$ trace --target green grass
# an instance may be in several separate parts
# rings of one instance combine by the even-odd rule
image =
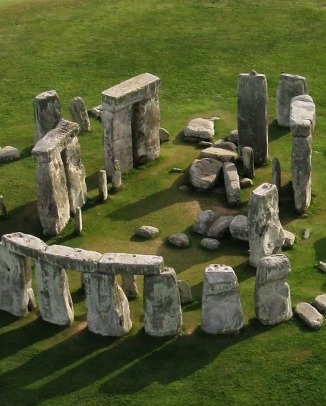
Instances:
[[[218,195],[179,191],[178,186],[186,181],[186,175],[170,174],[169,169],[176,166],[187,169],[199,152],[194,146],[182,144],[177,135],[191,117],[220,115],[216,130],[216,140],[236,127],[236,90],[238,73],[254,69],[267,75],[269,90],[270,158],[279,157],[283,172],[283,186],[280,205],[282,221],[286,229],[295,232],[298,238],[294,250],[287,252],[293,268],[289,278],[293,305],[302,300],[309,301],[326,290],[326,277],[314,268],[315,262],[325,259],[325,224],[326,118],[326,7],[322,1],[244,1],[146,0],[44,1],[0,0],[0,146],[13,145],[22,150],[22,160],[0,166],[0,194],[4,194],[10,213],[9,219],[0,218],[0,234],[21,230],[41,237],[41,230],[36,211],[35,166],[30,155],[34,132],[32,99],[41,91],[57,89],[66,118],[70,99],[75,96],[82,96],[89,108],[100,103],[100,92],[128,78],[147,71],[161,77],[161,124],[170,131],[172,141],[162,146],[161,159],[124,177],[122,192],[112,195],[104,205],[97,202],[97,171],[104,167],[100,123],[92,120],[93,132],[80,137],[90,199],[83,211],[84,231],[81,237],[74,236],[72,223],[58,236],[46,241],[100,251],[163,254],[166,265],[174,267],[179,277],[191,283],[195,301],[183,309],[184,324],[182,336],[170,339],[154,339],[145,335],[142,328],[142,298],[130,303],[134,326],[129,334],[120,339],[104,338],[87,332],[85,302],[79,287],[79,274],[69,271],[70,286],[75,307],[76,320],[73,326],[65,329],[42,322],[37,311],[22,319],[0,312],[0,402],[5,405],[99,404],[120,405],[217,405],[323,405],[325,400],[324,375],[326,360],[326,329],[310,332],[296,319],[272,328],[263,327],[254,319],[253,292],[255,271],[248,265],[247,246],[227,239],[217,254],[208,253],[199,247],[200,237],[191,233],[191,227],[201,208],[227,209],[225,198]],[[289,186],[290,172],[291,134],[275,126],[275,97],[279,76],[282,71],[306,76],[317,110],[317,125],[314,133],[313,158],[313,202],[307,217],[300,217],[293,211]],[[199,331],[202,272],[209,263],[223,263],[233,266],[239,279],[246,327],[236,336],[211,337]],[[180,251],[167,247],[166,240],[168,234],[185,230],[191,238],[191,248]],[[151,224],[160,228],[160,236],[153,241],[139,242],[133,238],[135,230],[142,224]],[[271,163],[256,171],[255,186],[271,179]],[[311,238],[305,241],[300,238],[305,228],[312,228]],[[243,190],[243,212],[251,190]]]

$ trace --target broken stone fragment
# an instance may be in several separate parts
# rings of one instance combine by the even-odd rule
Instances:
[[[168,239],[169,243],[176,247],[182,248],[187,247],[190,245],[188,236],[186,234],[182,233],[176,233],[171,235],[170,235]]]
[[[325,272],[326,274],[326,262],[319,261],[319,264],[318,262],[317,268],[323,272]]]
[[[322,294],[317,296],[312,303],[313,306],[321,313],[326,313],[326,294]]]
[[[211,158],[221,162],[233,162],[237,159],[238,155],[236,151],[232,151],[228,149],[212,146],[201,151],[200,154],[200,158]]]
[[[207,232],[207,236],[210,237],[218,239],[223,237],[225,234],[229,232],[229,227],[231,223],[234,218],[234,216],[221,216],[216,220],[208,230]]]
[[[3,163],[10,162],[16,160],[20,158],[20,152],[18,149],[11,146],[7,146],[3,148],[0,148],[0,164]]]
[[[249,241],[249,237],[248,220],[247,216],[243,215],[236,215],[230,224],[229,229],[231,234],[234,239],[236,239],[244,241]]]
[[[239,177],[236,166],[232,162],[227,162],[223,164],[223,169],[225,189],[226,193],[227,201],[230,206],[238,205],[241,201],[240,188],[240,184]]]
[[[282,248],[285,249],[290,249],[293,247],[296,237],[293,233],[284,229],[283,228],[284,238],[284,242]]]
[[[231,131],[227,137],[226,136],[226,140],[235,144],[236,145],[238,145],[239,138],[238,137],[238,131],[237,129],[232,131]]]
[[[156,237],[159,233],[159,231],[156,227],[150,226],[142,226],[136,231],[136,235],[141,238],[146,239],[152,239]]]
[[[210,120],[201,118],[197,118],[190,121],[184,129],[184,140],[190,142],[198,142],[202,140],[208,141],[211,140],[214,135],[214,122]]]
[[[195,231],[195,232],[203,235],[207,235],[208,230],[213,224],[216,220],[217,219],[215,213],[211,210],[204,210],[199,213],[195,223],[194,223],[193,227],[193,231]]]
[[[240,188],[243,189],[248,188],[253,186],[253,180],[249,178],[240,178]]]
[[[220,242],[217,240],[213,238],[205,238],[201,240],[200,245],[204,248],[208,250],[213,251],[217,250],[220,246]]]
[[[228,141],[222,140],[224,139],[219,139],[212,145],[216,148],[219,148],[229,150],[227,151],[237,152],[237,146],[233,143]]]
[[[160,144],[164,143],[169,141],[170,136],[169,132],[165,129],[163,128],[159,128],[159,134]]]
[[[242,148],[242,152],[243,170],[243,176],[251,179],[253,178],[255,174],[254,163],[254,153],[252,148],[246,146]]]
[[[99,200],[100,202],[104,202],[106,201],[108,197],[107,178],[106,171],[104,170],[99,170],[98,176],[99,192]]]
[[[294,310],[295,314],[309,327],[313,329],[318,329],[322,326],[323,322],[323,316],[319,313],[317,309],[310,304],[305,302],[298,303]]]
[[[220,173],[222,168],[222,163],[214,159],[210,158],[204,158],[202,159],[196,159],[192,164],[189,171],[189,180],[192,185],[196,188],[200,189],[204,189],[204,190],[213,188],[217,182]]]

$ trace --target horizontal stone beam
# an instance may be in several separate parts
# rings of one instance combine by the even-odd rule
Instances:
[[[16,254],[33,258],[38,259],[41,252],[45,250],[49,246],[38,238],[32,235],[26,234],[19,232],[10,234],[6,234],[2,236],[1,240],[4,246],[7,250]]]
[[[160,79],[157,77],[149,73],[144,73],[127,80],[102,92],[102,104],[103,110],[116,111],[143,100],[149,99],[159,92],[160,86]]]
[[[102,256],[99,262],[99,273],[116,275],[117,274],[125,275],[126,274],[153,275],[157,275],[161,273],[163,269],[164,265],[163,257],[159,256],[149,255],[134,254],[116,253],[107,253]]]
[[[301,137],[308,137],[312,132],[314,128],[315,122],[315,105],[311,96],[307,95],[301,95],[292,98],[290,108],[290,129],[294,136]]]

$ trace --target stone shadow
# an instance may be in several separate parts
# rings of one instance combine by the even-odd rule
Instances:
[[[282,137],[290,133],[291,133],[289,128],[280,127],[278,124],[277,119],[274,119],[269,125],[268,131],[269,137],[269,143],[270,143],[277,140]],[[291,146],[292,144],[292,137],[291,139]]]
[[[318,261],[326,262],[326,237],[323,237],[315,242],[314,245],[316,260],[316,261],[320,262]]]

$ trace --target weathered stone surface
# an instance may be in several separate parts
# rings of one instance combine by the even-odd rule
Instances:
[[[122,275],[122,289],[128,299],[134,299],[138,297],[139,293],[136,281],[137,275],[133,275],[129,274],[131,275]]]
[[[244,146],[242,149],[243,172],[243,176],[247,177],[251,179],[253,178],[255,174],[254,163],[254,153],[252,148],[250,147]]]
[[[0,164],[3,163],[12,161],[16,160],[20,158],[20,152],[18,149],[11,146],[7,146],[3,148],[0,148]]]
[[[198,147],[199,147],[205,148],[212,147],[213,143],[212,145],[212,142],[206,141],[201,141],[198,143]]]
[[[170,136],[169,132],[165,129],[163,128],[159,128],[159,136],[160,144],[164,143],[169,141]]]
[[[191,184],[195,187],[199,189],[208,189],[213,188],[216,183],[223,165],[222,163],[214,159],[210,158],[204,158],[202,159],[196,159],[192,164],[189,171],[189,180]]]
[[[176,247],[183,248],[188,247],[190,243],[189,244],[189,239],[187,235],[183,233],[177,233],[170,235],[168,238],[169,243]]]
[[[171,268],[165,268],[164,272],[160,275],[154,276],[144,276],[144,328],[146,333],[152,336],[169,336],[176,335],[180,332],[182,324],[182,318],[180,298],[175,271]]]
[[[284,229],[283,228],[284,238],[284,242],[282,248],[285,249],[289,249],[293,247],[296,238],[294,233],[291,232]]]
[[[114,166],[112,176],[112,187],[115,192],[119,191],[121,189],[122,183],[122,173],[120,165],[120,162],[117,160],[114,161]]]
[[[102,107],[101,103],[100,105],[93,107],[89,112],[92,116],[99,120],[101,120]]]
[[[42,319],[53,324],[62,325],[68,325],[72,323],[74,319],[74,314],[73,305],[69,290],[68,279],[65,270],[62,268],[46,262],[42,260],[37,260],[35,268],[35,275],[36,279],[38,303]]]
[[[249,235],[250,257],[250,265],[257,267],[259,260],[268,255],[281,253],[284,240],[284,235],[282,226],[279,219],[278,198],[278,194],[276,186],[268,183],[263,183],[251,193],[248,206],[248,219]]]
[[[238,80],[238,124],[239,144],[241,149],[247,146],[252,148],[254,152],[254,160],[256,165],[262,165],[266,163],[268,158],[268,102],[267,81],[264,74],[257,74],[254,70],[248,74],[244,73],[240,74]]]
[[[31,282],[32,274],[30,264],[27,258],[9,251],[4,245],[3,243],[0,243],[0,309],[16,316],[21,317],[28,313],[29,309],[33,308],[35,303]]]
[[[321,294],[323,295],[318,295],[314,300],[312,304],[320,313],[326,313],[326,294]]]
[[[91,127],[86,107],[84,101],[81,97],[75,97],[71,100],[69,108],[72,120],[73,121],[79,124],[81,134],[82,133],[91,131]]]
[[[11,252],[15,253],[19,255],[26,256],[37,259],[39,257],[39,253],[45,250],[48,246],[43,241],[36,237],[28,234],[21,233],[20,231],[16,233],[6,234],[2,236],[1,240],[5,248]]]
[[[311,96],[307,95],[299,95],[301,96],[296,96],[291,99],[290,110],[290,129],[295,137],[306,137],[312,134],[315,124],[315,105]]]
[[[190,286],[189,285],[186,281],[182,280],[177,280],[177,284],[180,297],[181,304],[187,304],[193,302],[193,298]]]
[[[159,77],[146,73],[132,78],[102,92],[102,112],[103,136],[105,167],[108,176],[111,178],[114,167],[114,161],[119,160],[122,173],[126,173],[135,166],[142,164],[155,159],[159,156],[160,150],[159,127],[160,116],[158,96],[160,85]]]
[[[295,314],[309,327],[313,329],[318,329],[322,326],[323,322],[323,317],[318,311],[318,310],[308,303],[304,302],[298,303],[294,310]]]
[[[110,275],[116,275],[118,274],[123,275],[128,274],[151,275],[157,275],[161,273],[163,269],[164,265],[163,257],[159,256],[149,255],[134,254],[118,253],[105,253],[101,258],[99,262],[99,273]]]
[[[240,178],[239,183],[240,181],[240,188],[243,189],[248,188],[253,186],[253,184],[254,184],[252,179],[248,178]]]
[[[78,207],[76,208],[75,217],[74,230],[76,235],[80,235],[82,232],[83,226],[82,217],[82,213],[80,207]]]
[[[244,241],[249,241],[249,235],[248,220],[247,216],[243,215],[236,215],[230,224],[229,229],[231,234],[234,239],[236,239]]]
[[[302,76],[282,73],[280,77],[277,93],[277,101],[276,105],[277,115],[277,121],[280,126],[285,127],[290,127],[290,106],[292,98],[299,95],[308,94],[308,90],[307,85],[306,78]]]
[[[200,212],[198,216],[196,221],[193,226],[193,231],[206,236],[209,229],[217,219],[216,215],[215,214],[212,210],[205,210]]]
[[[237,129],[232,131],[231,131],[229,135],[226,137],[227,141],[234,143],[236,145],[238,145],[239,139],[238,135],[238,131]]]
[[[255,310],[257,319],[264,325],[272,325],[289,320],[292,316],[290,290],[289,286],[285,281],[286,277],[291,271],[290,263],[287,257],[282,254],[277,254],[262,258],[258,263],[255,285]]]
[[[325,272],[326,274],[326,262],[319,261],[318,265],[317,263],[317,268],[323,272]]]
[[[90,273],[85,273],[85,284],[87,315],[88,329],[92,332],[104,336],[121,336],[131,330],[132,324],[130,317],[130,313],[128,300],[120,286],[117,284],[116,277],[112,275],[102,275]]]
[[[213,238],[205,238],[201,240],[200,245],[204,248],[212,251],[217,250],[220,246],[220,242],[217,240]]]
[[[229,227],[231,223],[234,218],[234,216],[221,216],[216,220],[208,230],[207,232],[207,236],[210,237],[218,239],[223,237],[225,234],[229,232]]]
[[[136,231],[136,235],[141,238],[146,239],[150,239],[154,238],[159,234],[159,230],[155,227],[151,226],[142,226]]]
[[[184,140],[190,142],[199,142],[203,140],[207,141],[211,140],[214,135],[214,122],[210,120],[201,118],[197,118],[190,121],[184,129]]]
[[[294,204],[295,208],[299,213],[303,213],[309,208],[311,201],[311,178],[312,166],[311,162],[312,150],[312,137],[310,134],[307,138],[297,137],[293,137],[293,141],[291,161],[292,184],[294,192]]]
[[[236,152],[237,154],[237,146],[233,142],[222,140],[224,139],[219,139],[212,145],[216,148],[218,148],[225,149],[229,151]]]
[[[212,264],[205,268],[202,297],[202,304],[201,327],[204,332],[211,334],[223,334],[234,333],[240,330],[243,326],[243,316],[240,299],[238,282],[234,270],[228,266],[217,264]]]
[[[61,105],[60,104],[59,98],[55,90],[52,90],[41,93],[35,97],[34,102],[35,129],[35,144],[49,132],[49,131],[54,129],[62,119]]]
[[[272,163],[272,182],[270,182],[276,186],[278,191],[280,190],[281,184],[281,167],[278,158],[273,158]]]
[[[240,184],[239,177],[236,166],[232,163],[231,162],[227,162],[223,164],[224,181],[227,200],[229,205],[233,206],[238,204],[241,202],[240,189]]]
[[[107,178],[106,171],[104,170],[99,170],[98,176],[99,190],[99,200],[100,202],[104,202],[106,201],[108,197]]]
[[[223,148],[213,147],[215,146],[204,149],[200,153],[200,158],[211,158],[221,162],[234,162],[238,156],[237,152],[231,151]]]

